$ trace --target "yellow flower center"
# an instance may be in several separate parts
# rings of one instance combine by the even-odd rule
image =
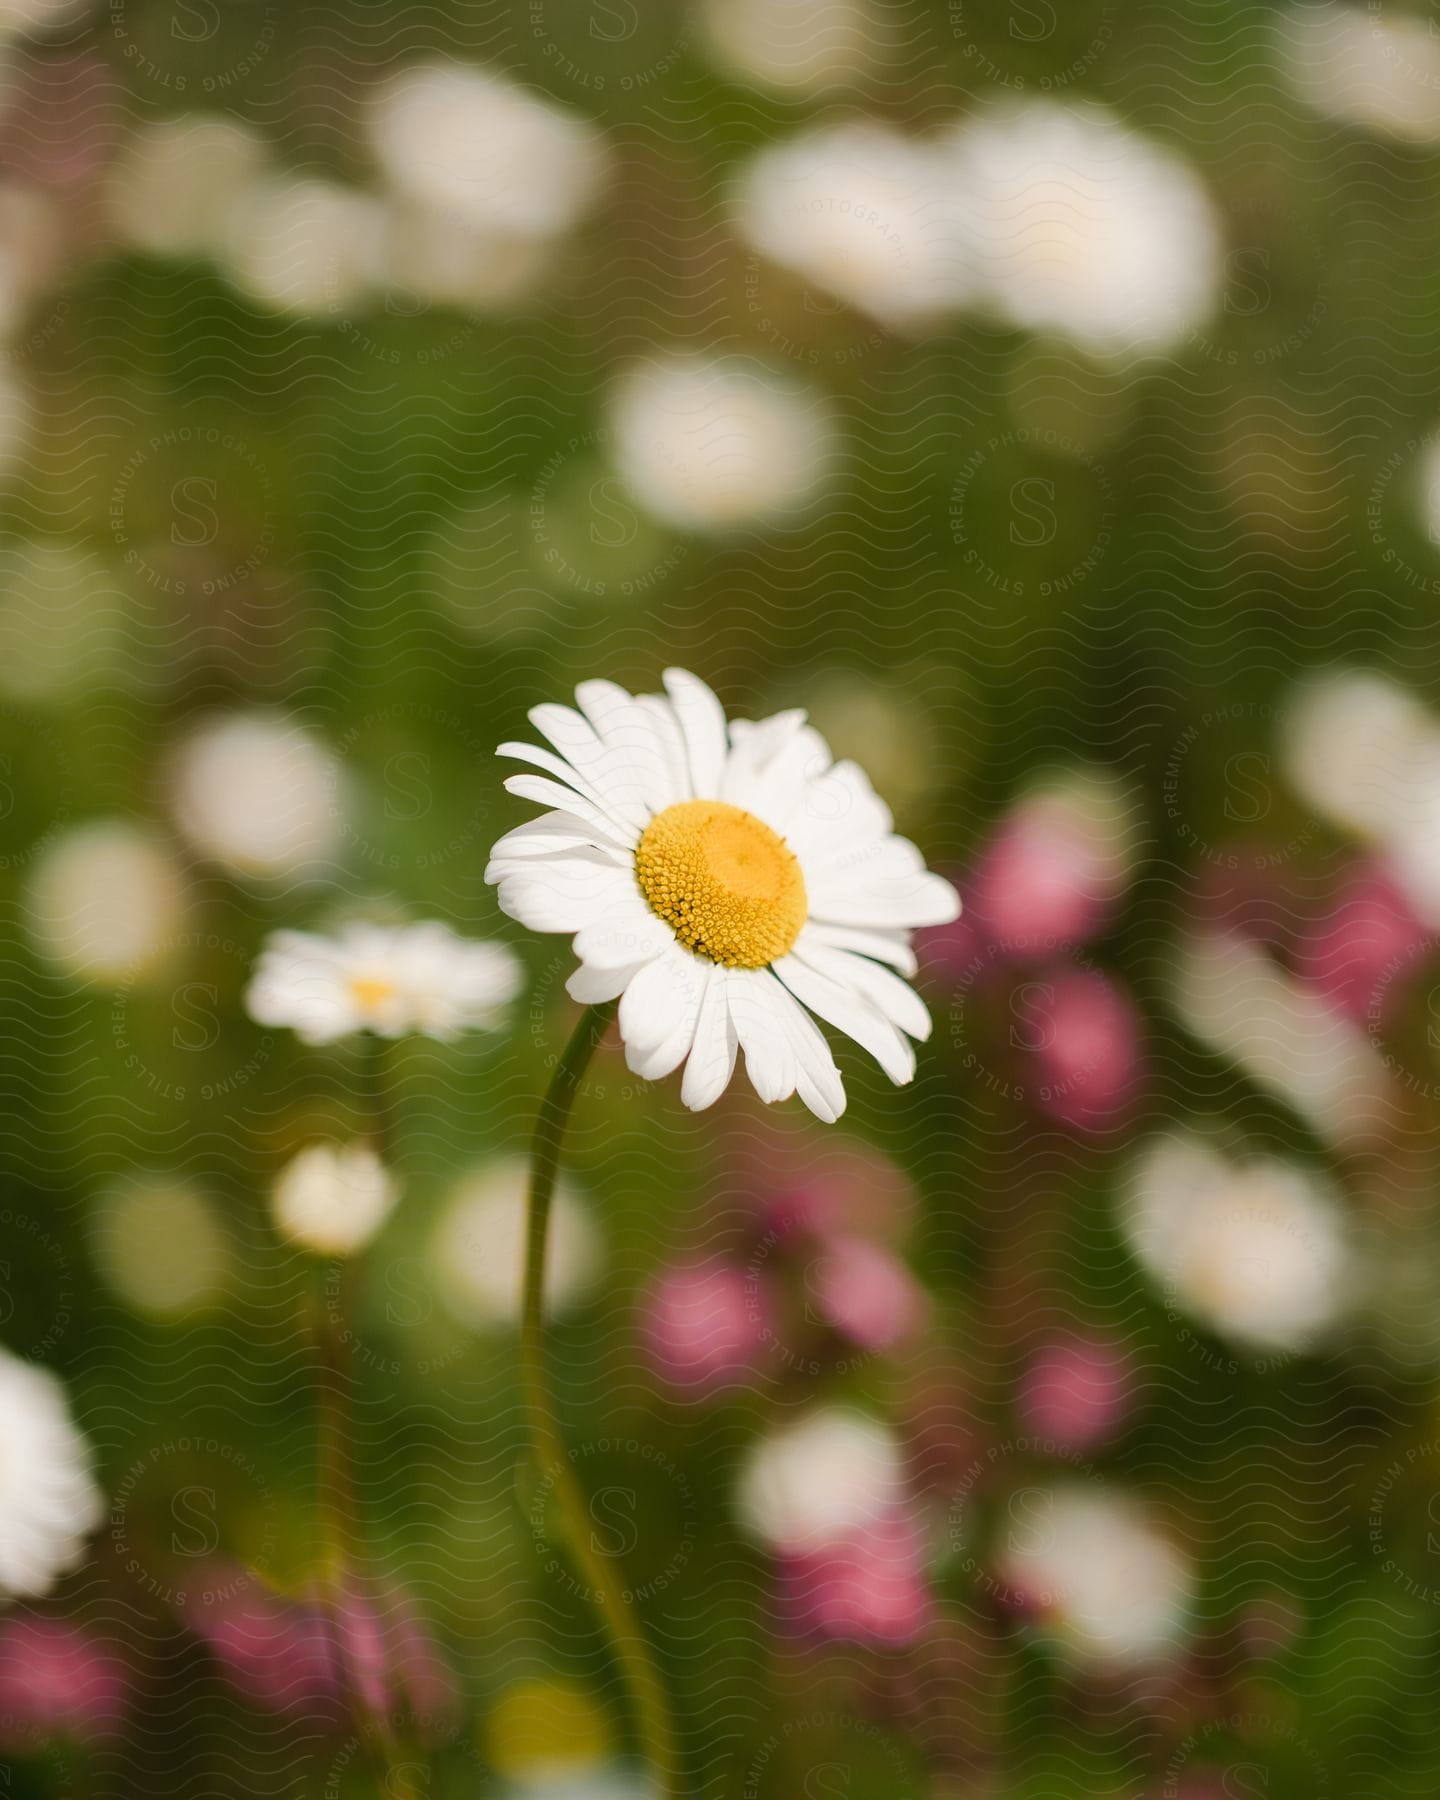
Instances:
[[[785,955],[793,946],[807,916],[807,895],[799,863],[782,838],[754,815],[725,802],[696,800],[676,804],[654,816],[637,846],[635,867],[639,886],[651,910],[671,926],[680,942],[697,955],[730,967],[760,968]]]
[[[371,1014],[377,1011],[393,998],[396,992],[394,983],[384,978],[376,977],[354,976],[348,983],[353,1000],[362,1013]]]

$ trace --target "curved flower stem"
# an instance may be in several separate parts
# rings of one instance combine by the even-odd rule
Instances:
[[[542,1480],[549,1482],[562,1514],[571,1555],[598,1610],[631,1694],[637,1729],[665,1800],[683,1800],[680,1765],[665,1693],[647,1643],[612,1560],[594,1549],[589,1518],[557,1422],[547,1376],[543,1308],[548,1219],[568,1119],[586,1066],[614,1016],[617,1001],[588,1007],[557,1065],[539,1111],[532,1144],[520,1346],[523,1386],[531,1443]]]

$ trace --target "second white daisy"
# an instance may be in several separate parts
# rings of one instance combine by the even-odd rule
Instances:
[[[692,674],[668,670],[665,696],[633,696],[608,681],[587,681],[577,688],[578,711],[547,703],[529,714],[553,749],[507,742],[499,750],[541,771],[509,778],[506,789],[549,810],[499,840],[487,872],[505,912],[534,930],[572,934],[580,966],[568,984],[570,996],[587,1005],[620,998],[619,1019],[629,1067],[644,1079],[659,1079],[685,1064],[681,1099],[695,1111],[710,1106],[728,1086],[740,1051],[755,1091],[769,1103],[797,1093],[818,1117],[832,1122],[845,1108],[842,1080],[812,1013],[866,1048],[896,1084],[914,1076],[913,1039],[929,1037],[929,1014],[904,977],[916,973],[910,932],[957,917],[960,899],[948,882],[926,870],[916,846],[892,833],[892,816],[855,763],[838,762],[799,710],[729,726],[716,695]]]
[[[522,970],[512,952],[498,944],[463,940],[439,921],[394,927],[355,922],[343,927],[335,937],[281,930],[268,938],[246,996],[247,1011],[262,1026],[293,1029],[306,1044],[327,1044],[364,1029],[389,1039],[418,1032],[448,1042],[469,1029],[495,1029],[522,984]]]

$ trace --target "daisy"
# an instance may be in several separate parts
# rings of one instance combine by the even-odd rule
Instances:
[[[1141,1503],[1132,1494],[1081,1487],[1070,1482],[1052,1490],[1029,1489],[1011,1497],[1004,1543],[993,1552],[994,1569],[1006,1586],[1008,1599],[1029,1615],[1070,1661],[1087,1666],[1146,1665],[1165,1660],[1186,1638],[1195,1570],[1180,1546],[1158,1529]]]
[[[1143,1152],[1133,1172],[1122,1225],[1133,1254],[1169,1298],[1226,1338],[1266,1350],[1300,1351],[1340,1319],[1351,1296],[1353,1254],[1344,1211],[1333,1192],[1299,1166],[1271,1157],[1233,1163],[1194,1135],[1177,1133],[1159,1137]]]
[[[101,1523],[102,1497],[90,1473],[88,1447],[73,1422],[62,1384],[51,1372],[0,1349],[0,1434],[6,1450],[0,1461],[0,1596],[35,1598],[48,1593],[57,1579],[80,1562],[85,1537]]]
[[[670,669],[664,676],[667,697],[631,695],[603,680],[578,687],[579,711],[547,703],[529,716],[554,749],[507,742],[499,750],[540,770],[507,779],[507,790],[550,810],[499,840],[485,878],[498,884],[501,909],[533,930],[571,934],[580,964],[567,986],[572,998],[587,1005],[619,999],[619,1026],[632,1072],[654,1081],[685,1065],[681,1099],[694,1111],[711,1106],[730,1083],[739,1050],[760,1099],[775,1103],[797,1093],[818,1117],[833,1122],[845,1108],[842,1080],[812,1014],[861,1043],[898,1085],[915,1074],[913,1039],[929,1036],[929,1014],[903,977],[915,974],[911,931],[955,919],[961,903],[950,884],[926,869],[915,845],[891,833],[892,817],[856,764],[838,761],[799,710],[729,726],[715,694],[692,674]]]
[[[323,1255],[342,1256],[364,1248],[384,1224],[398,1199],[399,1187],[378,1156],[362,1142],[341,1146],[319,1143],[306,1146],[282,1169],[272,1194],[272,1210],[279,1230],[292,1242]]]
[[[740,1477],[736,1504],[747,1533],[779,1555],[801,1554],[846,1541],[862,1529],[901,1510],[905,1497],[903,1460],[899,1444],[887,1426],[873,1416],[840,1406],[825,1406],[771,1432],[753,1445]]]
[[[521,986],[522,972],[516,957],[501,945],[462,940],[442,923],[428,922],[402,926],[351,923],[333,937],[293,931],[276,932],[268,939],[246,994],[249,1015],[263,1026],[294,1029],[305,1043],[321,1045],[365,1029],[390,1039],[417,1032],[448,1042],[468,1029],[494,1029]]]

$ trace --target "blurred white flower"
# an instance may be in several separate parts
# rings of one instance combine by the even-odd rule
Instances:
[[[1357,668],[1330,672],[1301,684],[1293,697],[1281,737],[1283,762],[1288,778],[1309,805],[1333,821],[1364,837],[1384,841],[1393,838],[1403,818],[1399,798],[1427,744],[1437,736],[1424,708],[1409,692],[1381,673]]]
[[[439,1296],[453,1319],[468,1329],[511,1324],[520,1317],[529,1170],[526,1159],[506,1157],[463,1179],[456,1187],[434,1230],[430,1246],[430,1265]],[[595,1282],[601,1263],[601,1242],[595,1222],[575,1187],[561,1174],[552,1201],[544,1291],[546,1310],[555,1314],[574,1304]]]
[[[480,310],[509,303],[530,292],[552,264],[553,240],[543,237],[474,230],[453,217],[414,204],[407,196],[399,196],[388,202],[383,283],[391,292],[390,309],[403,314],[408,294],[423,302]]]
[[[305,1043],[321,1045],[365,1029],[390,1039],[417,1032],[448,1042],[469,1029],[495,1029],[522,985],[522,970],[517,958],[501,944],[464,940],[439,921],[391,927],[358,922],[343,926],[335,937],[280,930],[268,937],[247,992],[247,1010],[261,1026],[294,1029]]]
[[[259,181],[269,161],[266,142],[250,128],[224,115],[195,112],[140,125],[110,172],[106,203],[111,221],[123,243],[158,256],[217,256],[228,241],[232,214],[241,197]]]
[[[36,1598],[47,1594],[60,1576],[75,1567],[83,1556],[84,1540],[102,1522],[103,1498],[91,1475],[88,1447],[72,1419],[64,1387],[55,1375],[0,1348],[0,1491],[0,1597]]]
[[[479,231],[517,237],[553,237],[569,229],[594,200],[604,173],[603,143],[597,131],[580,117],[530,93],[497,73],[458,63],[432,63],[408,68],[391,79],[377,96],[369,122],[370,144],[389,182],[412,202]]]
[[[899,1445],[890,1429],[873,1416],[837,1406],[826,1406],[771,1432],[752,1447],[742,1468],[737,1493],[738,1512],[747,1531],[779,1555],[801,1555],[841,1541],[858,1530],[892,1514],[905,1498],[904,1470]]]
[[[974,231],[978,273],[989,302],[1007,322],[1021,329],[1058,331],[1096,353],[1160,352],[1178,343],[1215,308],[1221,285],[1220,235],[1214,208],[1198,177],[1178,156],[1129,128],[1099,106],[1036,101],[962,125],[948,140],[949,180],[964,196]]]
[[[96,1206],[94,1229],[96,1263],[109,1286],[135,1311],[155,1319],[179,1318],[214,1299],[223,1282],[228,1262],[227,1246],[212,1205],[202,1195],[168,1176],[138,1178],[101,1197]]]
[[[703,0],[703,24],[716,62],[759,84],[783,92],[814,94],[852,85],[874,71],[888,50],[887,20],[872,0],[774,0]]]
[[[1219,1335],[1265,1349],[1301,1349],[1338,1318],[1351,1296],[1351,1246],[1344,1216],[1333,1194],[1298,1167],[1270,1157],[1235,1164],[1191,1135],[1162,1135],[1142,1152],[1132,1172],[1123,1225],[1134,1256],[1182,1310],[1207,1322]]]
[[[1429,925],[1440,924],[1440,725],[1416,698],[1383,674],[1350,668],[1315,678],[1299,687],[1287,716],[1283,744],[1287,775],[1309,804],[1333,821],[1381,847],[1393,878],[1399,883],[1419,918]]]
[[[681,529],[721,530],[782,517],[814,496],[829,471],[836,448],[835,428],[828,406],[820,394],[749,359],[693,354],[669,356],[631,368],[611,393],[610,410],[615,465],[634,498],[657,519]]]
[[[335,853],[342,826],[340,765],[322,743],[286,714],[264,711],[215,714],[202,721],[180,745],[175,756],[171,791],[173,815],[181,832],[197,850],[238,874],[265,876],[311,873]]]
[[[1286,81],[1305,105],[1325,118],[1361,126],[1383,135],[1422,142],[1440,140],[1440,44],[1433,19],[1405,13],[1390,5],[1311,4],[1290,7],[1276,22],[1276,45],[1279,64]]]
[[[364,1249],[386,1221],[398,1198],[399,1188],[378,1155],[363,1141],[341,1146],[319,1143],[306,1146],[288,1162],[276,1180],[271,1199],[272,1211],[280,1233],[294,1243],[322,1255],[339,1257]]]
[[[995,1561],[999,1573],[1027,1611],[1033,1611],[1064,1653],[1080,1664],[1121,1666],[1153,1663],[1164,1658],[1184,1640],[1194,1582],[1193,1565],[1178,1545],[1157,1530],[1134,1497],[1090,1487],[1062,1486],[1053,1489],[1029,1488],[1012,1504]]]
[[[324,317],[337,314],[359,301],[383,276],[387,217],[382,202],[364,191],[319,179],[279,175],[263,180],[236,200],[221,257],[235,285],[272,310]]]
[[[945,309],[968,300],[974,286],[973,238],[960,230],[954,179],[934,146],[907,138],[873,121],[852,121],[812,127],[757,153],[742,177],[737,220],[739,235],[768,259],[885,324],[900,327],[924,325]]]
[[[129,977],[159,958],[180,924],[184,895],[181,877],[171,858],[141,830],[120,820],[96,820],[71,830],[55,841],[33,869],[27,895],[29,931],[41,950],[68,971],[88,979]]]
[[[1290,1104],[1328,1142],[1338,1145],[1373,1137],[1383,1128],[1391,1093],[1382,1055],[1358,1027],[1331,1008],[1319,990],[1295,980],[1250,940],[1227,933],[1202,933],[1181,941],[1169,981],[1172,1004],[1187,1028],[1210,1047],[1242,1068],[1258,1085]]]

